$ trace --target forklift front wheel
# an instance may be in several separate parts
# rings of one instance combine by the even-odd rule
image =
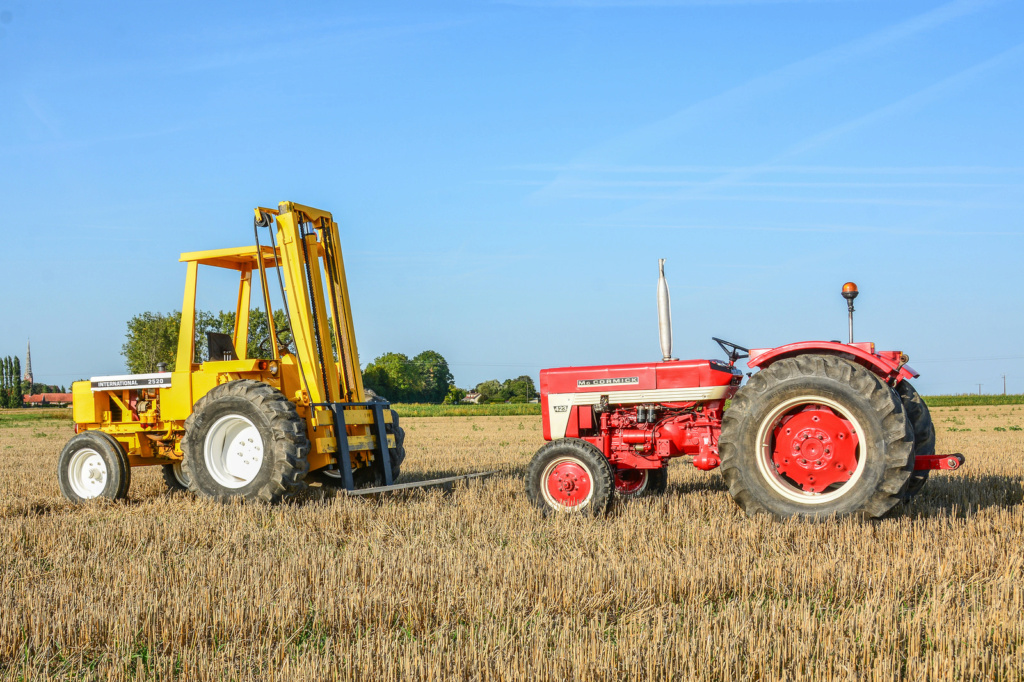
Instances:
[[[183,473],[188,479],[190,489],[201,496],[226,501],[233,498],[277,502],[302,489],[309,466],[307,456],[310,446],[306,433],[306,424],[285,396],[267,384],[250,380],[238,380],[216,386],[195,404],[194,412],[185,422]]]

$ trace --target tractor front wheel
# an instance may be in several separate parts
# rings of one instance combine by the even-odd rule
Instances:
[[[182,448],[184,455],[182,470],[192,491],[203,497],[225,501],[236,498],[277,502],[302,489],[309,466],[307,456],[310,446],[304,421],[298,414],[294,405],[281,393],[265,383],[249,380],[238,380],[216,386],[195,404],[194,412],[186,421]]]
[[[542,510],[545,515],[554,512],[577,513],[596,517],[607,511],[614,489],[614,477],[610,464],[600,451],[588,442],[579,439],[567,438],[551,442],[540,448],[529,464],[526,476],[526,492],[531,503]]]
[[[723,419],[719,444],[723,477],[734,500],[750,515],[769,513],[779,518],[796,517],[812,519],[852,515],[880,517],[899,502],[913,467],[913,434],[903,405],[896,393],[868,369],[837,356],[809,354],[777,361],[753,376],[736,394]]]

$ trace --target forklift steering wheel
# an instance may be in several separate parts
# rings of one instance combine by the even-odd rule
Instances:
[[[725,352],[729,360],[729,364],[734,365],[737,360],[749,357],[749,349],[716,337],[712,337]]]

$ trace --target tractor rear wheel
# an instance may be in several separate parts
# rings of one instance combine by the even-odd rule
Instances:
[[[545,515],[555,512],[578,513],[591,516],[597,516],[607,512],[614,490],[614,477],[611,466],[599,449],[582,439],[566,438],[550,442],[538,450],[528,466],[525,483],[527,495],[532,504],[541,509]]]
[[[934,455],[936,434],[930,412],[926,404],[916,390],[908,381],[904,380],[897,385],[896,391],[900,398],[914,433],[914,457],[925,455]],[[916,495],[923,487],[929,478],[929,470],[914,470],[904,493],[904,498],[907,502]]]
[[[203,497],[225,501],[236,498],[277,502],[302,489],[308,468],[307,454],[310,448],[305,422],[298,414],[294,404],[278,391],[265,383],[249,380],[238,380],[216,386],[195,404],[193,414],[185,421],[185,435],[182,441],[183,472],[189,481],[189,490]]]
[[[614,473],[615,491],[619,497],[629,499],[650,495],[660,494],[664,493],[667,487],[667,463],[662,468],[649,470],[631,469],[616,469]]]
[[[130,485],[131,471],[125,451],[115,439],[102,431],[91,430],[82,432],[72,437],[62,450],[58,460],[58,481],[61,492],[65,498],[74,503],[80,503],[94,498],[121,499],[126,497]]]
[[[913,467],[913,435],[906,412],[897,394],[868,369],[837,356],[808,354],[780,360],[757,373],[737,392],[724,416],[719,444],[723,477],[734,500],[751,516],[764,512],[780,518],[795,517],[811,519],[852,515],[880,518],[899,502]]]
[[[189,480],[182,467],[182,463],[179,461],[173,464],[169,464],[161,466],[162,472],[162,477],[166,487],[169,492],[183,492],[189,490]]]

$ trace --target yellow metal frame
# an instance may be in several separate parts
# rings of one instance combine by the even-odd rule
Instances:
[[[128,391],[92,391],[88,382],[77,382],[73,388],[74,417],[78,430],[100,429],[115,437],[125,448],[132,466],[170,463],[181,459],[180,441],[194,404],[216,385],[239,379],[253,379],[273,386],[294,402],[300,415],[306,420],[311,449],[308,457],[312,471],[334,463],[337,444],[330,411],[310,408],[312,403],[365,401],[343,258],[337,226],[329,212],[290,202],[281,202],[277,209],[255,208],[257,220],[273,217],[276,247],[265,245],[181,253],[186,272],[176,361],[169,388],[141,389],[135,399],[149,403],[133,403]],[[199,265],[238,271],[239,275],[233,343],[238,360],[195,363],[195,307]],[[272,358],[248,358],[248,327],[254,275],[258,275],[266,310],[271,313],[267,269],[280,267],[284,278],[286,308],[297,353],[282,353],[272,314],[269,314]],[[377,441],[369,429],[373,422],[372,409],[346,407],[345,422],[354,470],[370,464]],[[132,410],[132,404],[151,404],[147,411]],[[389,447],[394,447],[393,435],[388,437]],[[120,411],[121,420],[112,419]],[[390,411],[384,417],[390,423]]]

